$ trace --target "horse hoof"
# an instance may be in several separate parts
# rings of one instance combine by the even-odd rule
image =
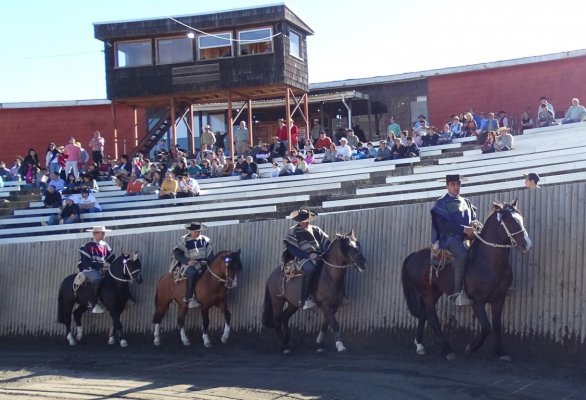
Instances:
[[[128,346],[128,342],[124,339],[121,339],[120,342],[120,346],[124,348]]]
[[[454,353],[450,353],[446,355],[446,359],[449,361],[454,361],[456,358],[456,354]]]
[[[153,343],[154,343],[155,346],[160,346],[161,344],[161,340],[159,339],[155,339]]]
[[[337,341],[336,344],[336,348],[338,352],[342,352],[346,351],[346,349],[342,342],[341,341]]]
[[[116,342],[114,337],[109,337],[108,344],[110,345],[114,345]]]
[[[322,353],[325,352],[325,348],[321,347],[316,350],[318,353]]]
[[[210,348],[212,347],[212,343],[204,343],[204,347],[206,348]]]
[[[228,343],[229,337],[227,336],[222,336],[221,338],[221,342],[222,344],[226,344]]]
[[[470,345],[469,343],[466,347],[465,352],[466,350],[466,354],[471,354],[472,352],[472,350]]]
[[[291,351],[288,347],[287,349],[285,349],[281,352],[286,355],[287,355],[291,353]]]
[[[417,349],[416,352],[416,354],[421,356],[426,355],[426,353],[425,349]]]
[[[182,342],[184,346],[190,346],[191,344],[192,343],[188,340]]]
[[[508,355],[501,355],[499,358],[500,360],[509,362],[512,361],[511,357]]]

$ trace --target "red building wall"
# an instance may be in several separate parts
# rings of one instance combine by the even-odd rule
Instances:
[[[0,161],[5,161],[8,167],[12,166],[13,161],[17,155],[25,156],[30,148],[35,149],[40,156],[44,157],[48,144],[53,141],[57,146],[66,144],[69,137],[74,136],[86,149],[94,131],[99,130],[105,139],[105,155],[115,156],[114,125],[111,104],[98,105],[56,106],[37,108],[33,107],[11,108],[0,108]],[[118,105],[116,109],[118,134],[118,155],[124,154],[124,140],[126,143],[126,150],[130,151],[135,147],[134,130],[134,109],[124,105]],[[145,117],[144,110],[139,109],[138,114],[139,139],[144,135]]]
[[[519,124],[521,113],[525,111],[535,120],[540,97],[547,96],[557,112],[565,112],[571,104],[571,98],[576,97],[581,99],[581,104],[586,104],[586,81],[583,76],[586,69],[586,56],[566,59],[479,71],[452,74],[428,78],[428,107],[430,114],[430,119],[436,126],[449,120],[450,116],[466,110],[471,107],[476,111],[493,112],[506,111],[508,116],[514,118],[517,127]]]

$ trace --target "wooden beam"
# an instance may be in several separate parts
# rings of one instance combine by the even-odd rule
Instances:
[[[116,102],[113,101],[111,106],[112,112],[113,126],[114,146],[114,157],[117,161],[118,159],[119,150],[118,147],[118,136],[117,123]]]

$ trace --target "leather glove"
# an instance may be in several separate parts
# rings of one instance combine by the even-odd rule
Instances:
[[[312,253],[309,255],[309,259],[314,260],[318,258],[318,254],[316,253]]]

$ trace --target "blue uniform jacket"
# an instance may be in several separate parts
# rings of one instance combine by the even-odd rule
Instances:
[[[431,210],[432,220],[432,243],[438,240],[441,249],[447,248],[447,241],[452,236],[456,236],[464,238],[464,227],[469,226],[476,218],[475,207],[471,204],[469,200],[459,196],[454,197],[448,193],[437,200]]]

